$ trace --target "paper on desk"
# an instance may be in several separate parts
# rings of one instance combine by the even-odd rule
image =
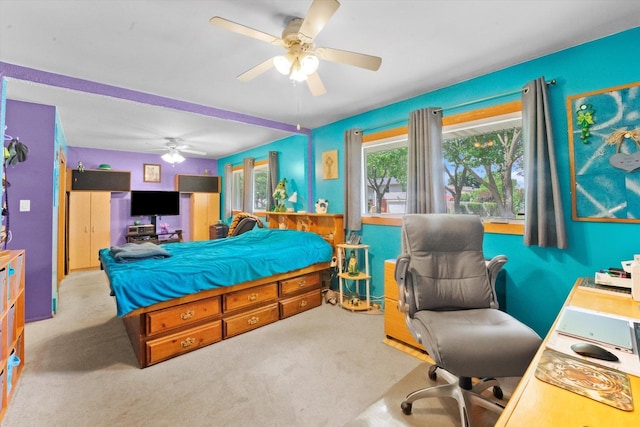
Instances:
[[[554,330],[551,333],[547,342],[547,347],[584,360],[590,363],[594,363],[634,375],[640,377],[640,359],[637,353],[628,353],[608,347],[602,346],[619,358],[619,361],[614,362],[581,356],[574,352],[571,348],[573,344],[587,341],[562,334]]]

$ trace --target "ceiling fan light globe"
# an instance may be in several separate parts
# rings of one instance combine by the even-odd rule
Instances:
[[[275,67],[277,71],[284,75],[288,75],[290,71],[291,67],[291,63],[287,57],[283,55],[281,55],[273,58],[274,67]]]
[[[162,160],[163,160],[171,164],[183,162],[185,159],[181,154],[175,151],[171,151],[161,156]]]
[[[300,70],[294,70],[296,71],[292,71],[290,75],[290,79],[295,81],[300,82],[307,80],[308,75],[304,73]]]
[[[317,71],[319,64],[319,59],[314,55],[305,55],[300,62],[300,68],[304,74],[309,75]]]
[[[290,79],[295,80],[293,81],[301,82],[306,80],[308,75],[304,72],[302,68],[301,63],[298,57],[296,57],[291,67],[291,70],[289,75]]]

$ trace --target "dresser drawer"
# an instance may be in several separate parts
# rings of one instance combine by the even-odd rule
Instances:
[[[146,331],[148,335],[155,334],[186,325],[192,324],[205,318],[214,316],[220,314],[220,301],[218,296],[180,305],[178,306],[147,313],[146,318]]]
[[[319,290],[315,290],[310,292],[283,300],[279,302],[280,314],[280,318],[283,319],[321,305],[321,294]]]
[[[279,320],[279,312],[277,303],[272,304],[252,311],[229,317],[223,319],[224,327],[224,337],[225,339],[260,327]]]
[[[316,288],[320,286],[321,281],[319,272],[303,275],[292,279],[284,280],[280,282],[280,295],[284,296],[296,293],[302,290],[308,290]]]
[[[215,320],[215,321],[180,332],[152,340],[147,341],[146,346],[147,366],[161,361],[217,342],[222,339],[222,331],[221,320]]]
[[[409,330],[407,326],[404,314],[399,311],[397,307],[398,301],[387,298],[385,298],[384,325],[384,331],[385,335],[412,346],[420,350],[424,351],[424,347],[419,343],[418,343]]]
[[[262,302],[266,302],[277,299],[277,284],[275,283],[265,285],[252,288],[223,295],[223,311],[226,312],[248,307]]]

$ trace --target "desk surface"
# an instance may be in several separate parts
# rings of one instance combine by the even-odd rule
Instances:
[[[629,375],[631,385],[634,408],[631,412],[623,411],[544,382],[535,377],[536,366],[548,339],[548,335],[539,349],[496,424],[496,426],[634,426],[640,425],[640,377]],[[595,292],[577,288],[582,279],[578,279],[564,306],[571,305],[633,318],[640,318],[640,303],[629,298]],[[556,328],[554,323],[550,333]]]

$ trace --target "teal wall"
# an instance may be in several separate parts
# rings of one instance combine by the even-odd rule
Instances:
[[[487,256],[506,254],[509,259],[505,276],[506,310],[542,334],[548,330],[577,277],[590,276],[598,269],[618,265],[621,260],[632,258],[634,253],[640,253],[640,224],[581,222],[571,220],[570,174],[566,99],[570,96],[638,81],[640,77],[640,58],[637,54],[640,31],[640,27],[469,80],[324,126],[312,131],[311,173],[314,198],[322,197],[330,200],[329,213],[343,212],[344,131],[354,128],[376,131],[386,127],[395,127],[406,124],[410,111],[430,106],[445,108],[444,116],[519,99],[518,94],[454,109],[447,107],[518,90],[531,80],[543,76],[548,80],[557,79],[557,85],[549,87],[550,103],[565,216],[570,248],[563,250],[524,246],[520,235],[486,234],[484,247]],[[385,259],[395,258],[400,250],[400,228],[392,226],[364,225],[361,240],[371,246],[372,295],[379,296],[383,295],[383,264]],[[237,161],[249,154],[257,158],[266,158],[266,152],[274,149],[280,152],[281,177],[296,172],[296,177],[307,176],[299,171],[305,167],[307,156],[301,156],[298,144],[290,144],[288,138],[253,150],[220,160],[219,168],[230,159]],[[322,180],[320,161],[323,152],[338,149],[340,180]]]
[[[288,194],[291,195],[294,191],[298,192],[298,201],[296,206],[297,210],[304,210],[308,208],[308,178],[307,157],[309,153],[309,142],[307,135],[294,135],[263,146],[258,147],[217,160],[219,175],[224,176],[224,165],[231,163],[234,167],[241,166],[244,158],[254,158],[256,162],[261,161],[268,160],[268,151],[274,151],[278,152],[279,160],[279,179],[286,178],[288,182],[287,187]],[[224,199],[226,195],[222,192],[221,206],[224,206]]]

